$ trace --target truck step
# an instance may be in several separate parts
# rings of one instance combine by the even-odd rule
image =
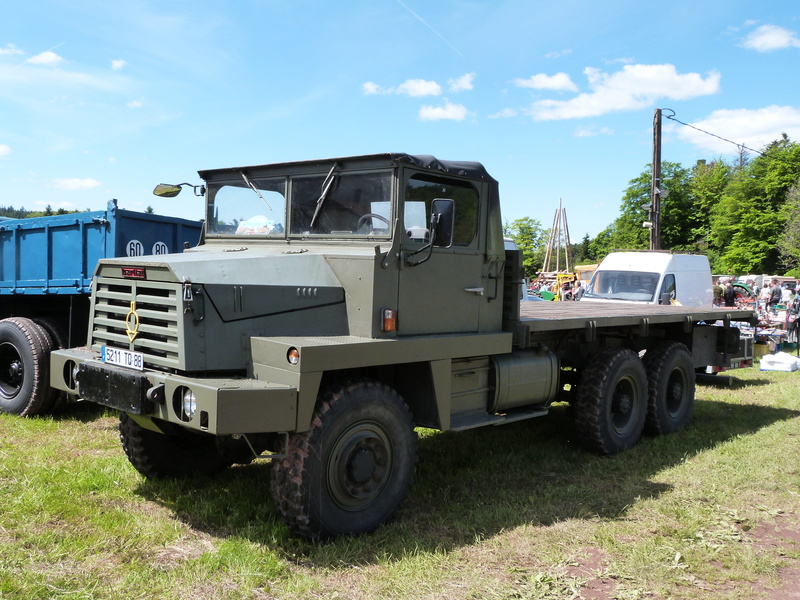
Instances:
[[[545,408],[531,408],[514,410],[503,413],[471,412],[457,414],[451,416],[451,431],[460,431],[480,427],[487,425],[499,425],[547,415],[549,411]]]

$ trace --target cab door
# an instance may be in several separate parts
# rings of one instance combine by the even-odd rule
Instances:
[[[490,281],[490,270],[485,267],[485,243],[478,224],[484,222],[481,213],[480,192],[472,182],[423,173],[415,173],[407,178],[404,185],[403,220],[405,238],[401,246],[401,267],[399,273],[397,331],[399,335],[436,334],[478,332],[482,307],[497,297],[497,281]],[[435,198],[448,198],[454,201],[454,233],[451,247],[433,247],[430,258],[419,264],[409,265],[427,256],[427,250],[406,261],[402,258],[424,247],[429,240],[431,204]]]

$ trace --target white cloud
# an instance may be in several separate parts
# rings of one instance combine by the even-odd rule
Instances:
[[[113,70],[119,70],[123,68],[127,65],[126,61],[120,59],[116,59],[111,61],[111,66]]]
[[[695,127],[756,150],[761,150],[767,144],[780,138],[784,132],[792,139],[800,139],[800,109],[790,106],[774,106],[753,110],[745,109],[723,110],[714,111],[706,118],[689,124]],[[688,127],[681,127],[677,132],[679,137],[693,144],[699,148],[713,153],[733,155],[738,154],[738,146]]]
[[[27,63],[39,65],[51,66],[55,66],[59,64],[63,61],[62,57],[53,52],[48,50],[26,60]]]
[[[0,55],[20,55],[25,53],[12,44],[13,43],[8,43],[5,48],[0,48]]]
[[[593,137],[601,135],[609,135],[613,134],[613,130],[607,127],[599,127],[591,126],[589,127],[581,128],[575,131],[574,136],[579,138],[584,137]]]
[[[131,101],[126,104],[127,107],[133,109],[141,108],[144,104],[140,101],[136,100],[132,101]]]
[[[433,81],[428,81],[420,79],[414,79],[412,80],[408,80],[397,87],[396,93],[414,97],[437,96],[441,94],[441,86]]]
[[[463,91],[468,91],[474,88],[473,84],[475,76],[475,73],[468,73],[457,78],[448,80],[448,83],[450,91],[455,93]]]
[[[572,54],[572,49],[564,49],[566,50],[556,51],[545,54],[545,58],[552,59],[559,58],[563,56],[567,56]]]
[[[11,147],[5,144],[0,144],[0,157],[8,156],[11,152]]]
[[[437,83],[433,81],[428,81],[421,79],[410,79],[395,87],[384,88],[373,82],[366,82],[361,86],[362,92],[366,95],[388,95],[392,94],[403,95],[414,97],[437,96],[441,94],[442,90],[441,86]]]
[[[487,117],[491,119],[500,118],[507,118],[516,117],[518,114],[517,110],[513,108],[506,108],[498,112],[490,115]]]
[[[537,74],[527,79],[516,78],[512,81],[517,87],[535,89],[558,91],[570,91],[577,92],[578,88],[572,81],[568,74],[562,72],[551,76],[544,74]]]
[[[800,38],[798,38],[796,33],[785,28],[773,25],[764,25],[759,27],[749,34],[742,45],[745,48],[754,50],[760,52],[768,52],[780,49],[796,47],[800,47]]]
[[[366,82],[361,85],[362,91],[365,95],[376,95],[388,93],[382,88],[378,85],[373,82]]]
[[[81,191],[95,188],[103,184],[99,181],[89,178],[79,179],[81,178],[66,178],[62,179],[54,179],[51,187],[62,190],[69,191]]]
[[[467,117],[469,113],[465,106],[447,101],[443,106],[436,107],[434,106],[423,106],[419,112],[419,118],[424,121],[453,120],[458,121],[462,121]]]
[[[697,73],[679,74],[673,64],[661,65],[625,65],[622,70],[609,74],[590,67],[584,70],[591,92],[581,94],[572,99],[563,101],[553,100],[540,100],[533,103],[528,113],[536,120],[554,120],[600,116],[612,112],[640,109],[653,106],[659,99],[684,100],[719,92],[721,75],[715,71],[709,72],[705,78]]]

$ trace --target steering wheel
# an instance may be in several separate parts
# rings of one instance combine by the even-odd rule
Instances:
[[[356,232],[365,224],[367,219],[377,219],[386,223],[388,229],[390,225],[389,220],[381,215],[373,213],[366,213],[360,217],[357,223],[356,228]]]

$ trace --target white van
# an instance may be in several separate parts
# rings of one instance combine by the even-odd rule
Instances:
[[[674,253],[666,251],[611,252],[600,264],[586,288],[582,301],[617,302],[660,304],[678,303],[684,306],[711,307],[713,300],[712,280],[709,262],[706,256]]]

